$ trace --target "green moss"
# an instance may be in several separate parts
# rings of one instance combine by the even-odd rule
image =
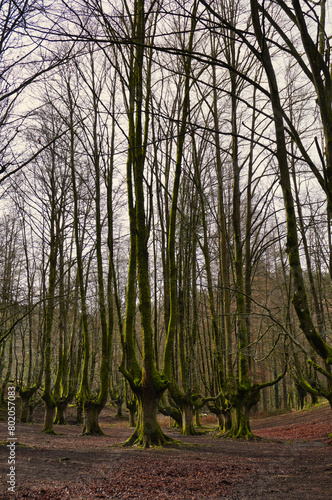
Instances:
[[[54,430],[50,428],[45,428],[47,429],[43,429],[42,432],[42,433],[52,435],[57,435],[57,434]]]

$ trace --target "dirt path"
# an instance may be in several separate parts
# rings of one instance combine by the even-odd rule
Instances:
[[[332,430],[332,412],[327,405],[319,408],[269,417],[255,419],[252,424],[254,432],[265,439],[252,442],[225,440],[208,435],[183,437],[168,427],[164,431],[183,442],[183,446],[175,448],[144,450],[123,448],[114,446],[127,438],[132,431],[125,422],[119,422],[107,415],[103,419],[102,425],[106,437],[84,437],[79,435],[80,430],[76,425],[56,426],[57,436],[46,436],[41,433],[42,408],[34,424],[18,424],[16,430],[18,441],[16,448],[16,493],[7,492],[8,449],[4,442],[0,448],[0,499],[88,499],[93,498],[159,500],[247,499],[254,498],[265,500],[301,499],[332,500],[332,445],[326,437]],[[0,422],[1,442],[6,438],[6,422]]]

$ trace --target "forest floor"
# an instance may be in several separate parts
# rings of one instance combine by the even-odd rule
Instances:
[[[43,407],[36,410],[33,424],[17,424],[15,432],[17,439],[15,449],[16,484],[15,493],[9,492],[7,483],[9,470],[8,458],[10,450],[7,445],[7,419],[3,413],[0,423],[0,499],[81,500],[96,498],[127,500],[186,500],[241,499],[258,498],[262,500],[275,499],[327,500],[332,498],[332,440],[326,436],[332,432],[332,413],[329,405],[321,404],[317,407],[277,415],[256,417],[252,421],[252,430],[263,439],[252,441],[222,439],[212,432],[199,436],[180,436],[179,432],[169,427],[169,419],[161,416],[161,425],[167,434],[182,441],[183,445],[167,448],[155,448],[146,450],[116,446],[127,438],[134,430],[128,427],[127,420],[115,420],[113,409],[109,408],[101,414],[100,423],[105,433],[104,437],[80,436],[80,428],[71,423],[65,426],[54,426],[58,435],[46,435],[41,433],[43,413]],[[210,415],[201,419],[203,425],[211,430],[215,421]]]

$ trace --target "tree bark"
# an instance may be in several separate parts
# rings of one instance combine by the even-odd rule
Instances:
[[[104,406],[96,402],[90,400],[86,400],[84,404],[84,417],[82,435],[104,435],[104,433],[100,427],[99,422],[99,415],[103,407]]]

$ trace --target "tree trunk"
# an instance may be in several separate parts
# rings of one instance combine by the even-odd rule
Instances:
[[[130,410],[129,411],[129,427],[136,427],[136,418],[135,420],[136,411],[134,412]]]
[[[63,398],[59,398],[56,402],[56,413],[55,415],[54,424],[62,425],[66,425],[65,412],[69,402],[67,398],[61,397]]]
[[[47,396],[49,395],[44,395],[43,400],[44,398],[45,404],[44,423],[42,431],[43,433],[52,434],[56,434],[53,428],[53,424],[55,413],[55,408],[56,408],[54,400],[52,396],[48,397]]]
[[[200,411],[199,409],[195,409],[195,424],[194,424],[196,428],[202,428],[202,426],[200,420]]]
[[[230,432],[233,426],[232,414],[232,410],[230,409],[223,412],[223,430],[225,433]]]
[[[31,396],[23,394],[25,395],[21,395],[21,403],[20,422],[23,423],[28,423],[30,420],[30,408],[29,403],[30,397]]]
[[[129,426],[132,427],[136,427],[136,422],[135,418],[136,412],[136,407],[135,409],[131,408],[129,408]]]
[[[129,411],[129,426],[132,427],[136,427],[135,414],[136,416],[137,406],[137,400],[134,398],[130,399],[126,398],[126,405]]]
[[[122,408],[123,400],[122,398],[118,398],[120,399],[116,400],[116,406],[117,410],[116,411],[115,418],[119,418],[119,419],[123,418]]]
[[[190,404],[187,403],[183,404],[182,413],[183,417],[182,420],[183,422],[182,429],[181,433],[184,435],[197,435],[197,432],[195,431],[194,424],[194,418],[195,412],[193,406],[189,403]]]
[[[10,378],[12,366],[13,356],[13,335],[11,335],[10,340],[8,354],[8,364],[6,374],[4,379],[1,385],[0,396],[0,406],[3,406],[5,403],[5,399],[7,384]]]
[[[244,401],[236,406],[235,413],[235,426],[232,437],[249,439],[254,437],[254,436],[251,430],[249,418],[249,408],[247,403],[248,402]]]
[[[103,406],[95,403],[89,400],[84,403],[84,424],[83,428],[82,435],[105,435],[99,425],[99,415]]]
[[[36,384],[38,385],[31,388],[21,389],[19,389],[20,399],[21,397],[21,403],[20,422],[23,423],[27,423],[31,421],[32,414],[33,410],[33,406],[30,402],[31,398],[36,391],[40,384]]]
[[[162,431],[158,422],[157,415],[158,411],[159,399],[157,398],[149,397],[146,393],[145,397],[138,397],[138,418],[135,430],[131,437],[124,443],[125,446],[138,445],[148,449],[151,445],[160,446],[165,445],[169,439]]]
[[[224,420],[223,413],[220,411],[221,412],[217,413],[218,428],[219,431],[224,432]]]
[[[77,401],[76,414],[76,419],[75,424],[80,425],[83,423],[83,406],[78,402]]]
[[[249,418],[250,409],[259,401],[259,390],[256,390],[251,386],[247,388],[239,386],[234,397],[233,406],[233,410],[228,412],[227,421],[228,430],[225,435],[226,437],[233,438],[253,439],[255,437],[251,430]]]
[[[318,404],[318,397],[316,395],[312,394],[310,394],[311,400],[310,406],[314,406],[314,405]]]

